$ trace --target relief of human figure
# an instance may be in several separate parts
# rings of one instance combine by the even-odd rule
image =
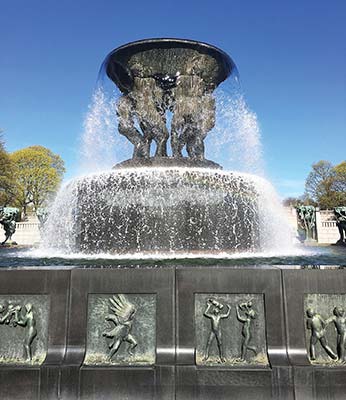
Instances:
[[[4,323],[8,325],[11,321],[13,315],[14,316],[17,311],[20,310],[20,306],[16,306],[12,304],[5,305],[1,304],[0,307],[0,314],[2,314],[2,316],[0,318],[0,324],[4,324]]]
[[[165,112],[162,108],[163,96],[163,91],[159,86],[153,77],[133,77],[133,87],[131,92],[120,97],[117,104],[118,126],[119,133],[125,136],[134,146],[133,158],[150,158],[150,147],[153,140],[156,144],[156,151],[155,156],[162,157],[167,156],[167,142],[169,135],[166,125],[166,121]]]
[[[4,314],[0,316],[0,324],[4,324],[7,320],[9,316],[9,311],[8,313],[7,307],[1,304],[0,305],[0,314]]]
[[[35,318],[32,304],[26,303],[23,310],[22,307],[17,308],[15,315],[13,320],[14,326],[18,325],[26,328],[24,343],[23,341],[25,355],[27,361],[32,361],[32,348],[31,348],[33,341],[37,335],[36,322]],[[23,313],[24,310],[24,315]]]
[[[204,56],[197,56],[192,59],[184,74],[179,76],[176,87],[173,91],[174,95],[174,101],[173,114],[171,128],[171,144],[173,157],[182,157],[182,151],[185,146],[189,157],[204,160],[204,141],[208,133],[215,126],[215,100],[211,90],[208,89],[204,80],[197,74],[204,69],[203,64]]]
[[[337,351],[338,357],[340,361],[346,361],[345,356],[346,333],[346,321],[345,312],[344,308],[340,307],[335,307],[333,310],[333,316],[326,321],[326,325],[333,322],[337,333]]]
[[[112,339],[108,346],[110,350],[109,357],[110,361],[117,352],[123,342],[129,343],[128,352],[132,356],[134,348],[137,346],[137,341],[131,333],[134,317],[136,310],[133,304],[129,302],[123,294],[119,294],[109,299],[109,308],[112,313],[106,316],[105,320],[113,322],[115,326],[109,330],[102,333],[104,337]]]
[[[257,350],[254,346],[250,346],[250,342],[252,337],[251,334],[251,328],[253,320],[257,317],[255,312],[252,307],[252,301],[248,301],[237,305],[236,311],[237,315],[237,319],[243,324],[242,331],[241,355],[241,361],[245,361],[246,357],[247,351],[250,350],[256,355],[257,354]]]
[[[315,346],[319,341],[321,345],[330,358],[334,359],[335,361],[338,357],[329,346],[326,337],[326,331],[327,323],[322,317],[322,316],[315,312],[315,310],[311,308],[307,308],[306,313],[308,318],[306,324],[308,330],[311,330],[310,344],[309,348],[310,356],[311,361],[316,359],[316,350]]]
[[[221,324],[221,320],[229,317],[231,308],[228,304],[227,307],[227,311],[223,313],[224,305],[212,298],[207,300],[207,307],[203,315],[211,320],[211,329],[207,343],[206,348],[205,355],[202,361],[206,361],[209,359],[210,347],[214,340],[216,339],[219,355],[220,362],[226,362],[223,352],[222,333]]]

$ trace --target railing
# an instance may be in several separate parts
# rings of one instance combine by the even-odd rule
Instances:
[[[322,222],[322,227],[325,228],[336,228],[336,221],[324,221],[326,222]]]
[[[19,222],[21,223],[16,223],[16,230],[34,230],[39,229],[39,223],[31,222],[33,223],[27,222]]]

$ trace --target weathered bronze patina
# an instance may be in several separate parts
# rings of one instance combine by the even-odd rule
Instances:
[[[0,207],[0,224],[2,225],[5,232],[5,240],[0,244],[3,245],[7,243],[5,242],[11,241],[11,239],[16,230],[16,220],[19,213],[19,210],[16,208],[4,207]]]
[[[345,312],[346,296],[342,294],[308,294],[305,298],[306,326],[306,340],[310,362],[314,364],[344,364],[346,361],[346,317]]]
[[[346,245],[346,207],[335,207],[334,210],[334,214],[337,222],[336,223],[339,231],[340,237],[336,244],[345,245]]]
[[[44,361],[47,351],[47,345],[48,327],[47,322],[49,307],[49,300],[47,296],[35,295],[5,295],[0,297],[0,333],[2,340],[0,344],[0,364],[40,364]]]
[[[316,240],[316,215],[315,213],[316,211],[314,206],[307,206],[303,205],[298,207],[297,206],[298,227],[303,231],[304,231],[306,241],[311,241]]]
[[[87,365],[153,365],[155,361],[156,322],[155,318],[156,312],[156,302],[154,294],[115,294],[111,296],[103,294],[89,295],[88,314],[87,343],[86,356],[84,362]]]
[[[213,93],[216,87],[230,75],[235,66],[230,57],[221,50],[208,44],[189,40],[175,39],[151,39],[130,43],[118,48],[109,54],[105,61],[106,74],[115,83],[122,93],[117,105],[117,109],[119,121],[118,129],[120,134],[124,135],[134,146],[133,160],[138,167],[138,159],[149,159],[152,141],[156,143],[155,158],[160,158],[162,164],[166,165],[168,138],[171,142],[172,156],[180,166],[184,148],[189,158],[198,162],[198,166],[215,167],[215,163],[209,162],[204,158],[204,140],[215,123],[215,100]],[[167,111],[172,113],[170,131],[167,122]]]
[[[221,364],[228,366],[250,365],[255,366],[264,366],[268,364],[265,334],[265,323],[263,297],[258,294],[217,294],[197,293],[195,297],[196,361],[196,365],[202,365],[215,366]]]

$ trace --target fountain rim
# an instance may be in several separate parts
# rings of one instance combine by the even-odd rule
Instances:
[[[215,46],[207,43],[194,40],[177,38],[148,38],[127,43],[112,50],[106,57],[102,65],[105,70],[108,77],[119,87],[122,92],[128,92],[127,84],[123,85],[112,69],[111,66],[115,64],[122,67],[126,77],[127,66],[126,68],[127,61],[132,55],[145,50],[150,50],[154,48],[168,48],[166,49],[177,47],[194,49],[204,54],[208,54],[217,61],[221,71],[218,81],[216,82],[216,86],[228,78],[236,67],[236,65],[230,56],[226,52]]]

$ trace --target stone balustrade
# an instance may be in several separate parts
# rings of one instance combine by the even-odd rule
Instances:
[[[337,242],[340,237],[333,210],[321,210],[317,208],[316,211],[316,221],[317,239],[318,243],[323,244],[333,244]],[[287,221],[294,231],[297,232],[298,228],[296,209],[292,207],[285,207],[285,212],[287,217]]]
[[[39,222],[34,222],[28,221],[30,222],[20,222],[16,224],[16,233],[12,236],[12,240],[16,242],[19,245],[34,245],[39,243],[41,239],[39,226],[40,226]],[[5,240],[4,230],[0,228],[0,240],[1,242]]]

